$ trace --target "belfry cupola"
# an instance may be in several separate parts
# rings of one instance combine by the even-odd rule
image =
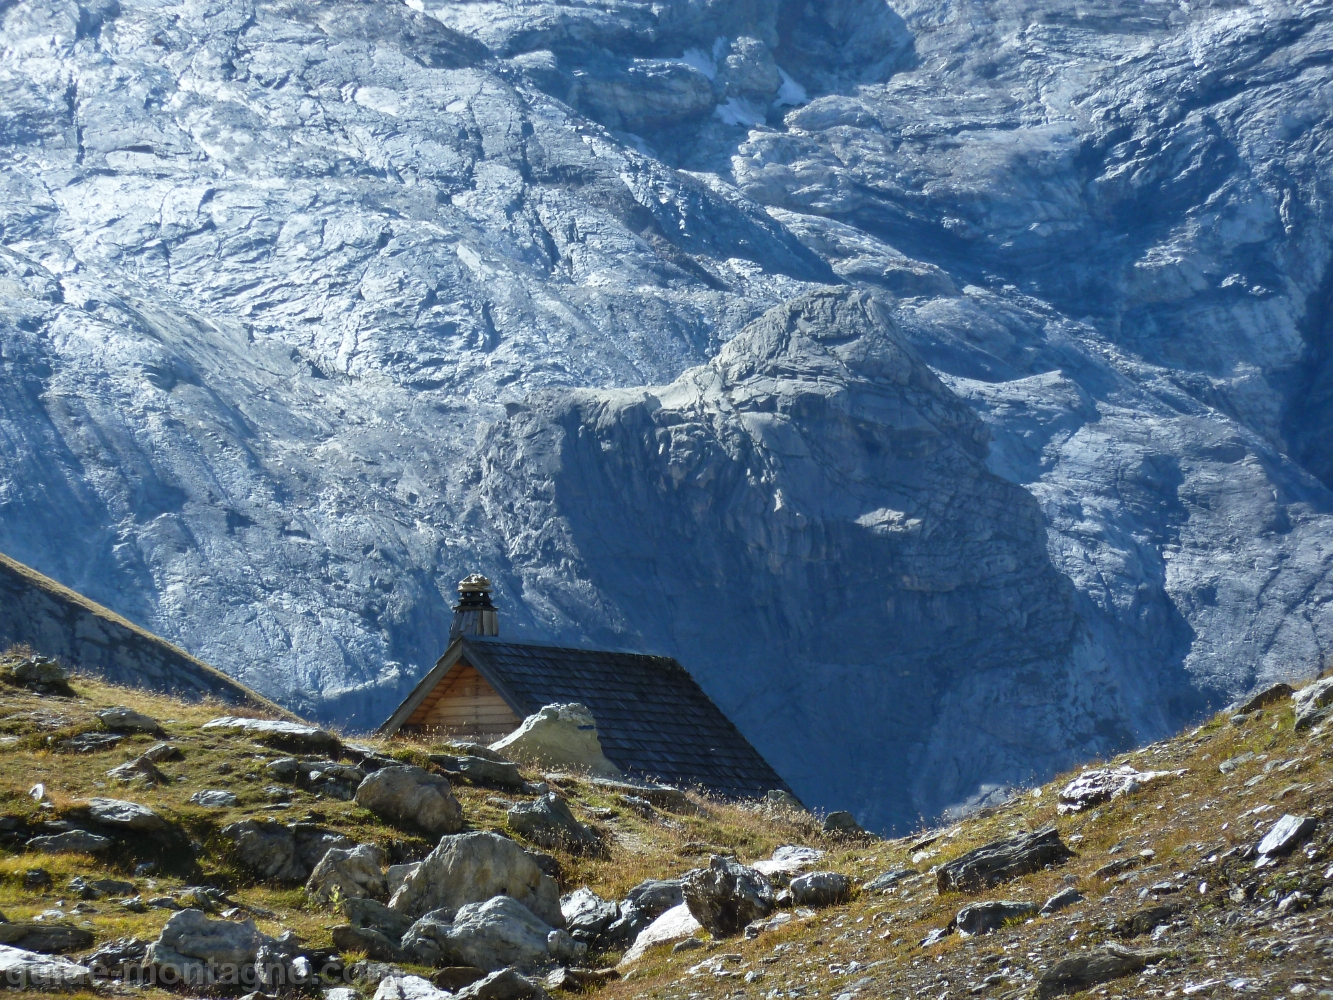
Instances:
[[[498,613],[491,599],[491,581],[479,574],[471,574],[459,583],[459,603],[455,606],[449,636],[451,642],[461,636],[498,636]]]

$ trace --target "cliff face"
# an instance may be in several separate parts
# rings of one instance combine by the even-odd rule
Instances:
[[[375,725],[445,645],[453,581],[476,569],[495,578],[508,636],[612,643],[678,655],[812,805],[857,804],[863,820],[883,827],[1084,755],[1164,733],[1260,680],[1314,672],[1330,646],[1329,261],[1329,12],[1320,6],[843,0],[554,4],[518,2],[10,2],[0,7],[0,547],[303,712]]]

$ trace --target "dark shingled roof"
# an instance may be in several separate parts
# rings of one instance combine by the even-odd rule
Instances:
[[[770,789],[791,790],[677,661],[668,657],[515,643],[474,636],[458,638],[396,715],[428,693],[459,658],[472,665],[521,718],[533,714],[547,704],[576,702],[587,706],[594,716],[604,754],[625,772],[738,797],[760,796]],[[392,717],[383,729],[396,730]]]

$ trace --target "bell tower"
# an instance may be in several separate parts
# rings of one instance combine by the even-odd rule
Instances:
[[[459,583],[459,603],[453,607],[454,612],[449,635],[450,642],[463,635],[478,636],[498,636],[498,613],[491,599],[491,581],[479,574],[471,574]]]

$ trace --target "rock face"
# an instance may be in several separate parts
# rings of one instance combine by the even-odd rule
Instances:
[[[500,895],[508,896],[525,906],[542,921],[554,927],[562,927],[564,923],[556,881],[544,874],[534,858],[513,841],[493,833],[476,832],[443,837],[440,843],[404,881],[389,903],[391,909],[416,917],[441,908],[457,911],[469,903],[486,901]]]
[[[447,779],[415,766],[395,766],[383,768],[366,777],[357,788],[354,798],[358,804],[393,822],[407,824],[435,835],[453,833],[462,827],[462,810]]]
[[[0,548],[319,719],[378,724],[446,645],[450,582],[479,569],[496,581],[507,635],[677,654],[813,809],[846,808],[877,831],[1167,731],[1260,685],[1316,674],[1333,642],[1327,545],[1333,536],[1329,308],[1327,40],[1333,13],[1319,4],[1190,4],[1074,15],[1054,0],[967,5],[864,1],[552,5],[519,0],[364,7],[355,2],[75,4],[7,4],[0,18],[0,105],[14,112],[0,139],[0,414]],[[791,349],[745,328],[766,311],[833,285],[883,296],[882,340],[903,350],[902,382],[876,364],[851,309],[790,307],[765,330],[791,325]],[[24,618],[129,678],[167,673],[160,658],[118,655],[125,628],[64,603]]]
[[[764,875],[729,858],[713,855],[707,869],[696,869],[683,876],[681,881],[685,904],[702,927],[718,938],[739,934],[748,923],[769,916],[776,908],[772,887]]]
[[[579,704],[552,704],[525,718],[520,728],[489,747],[493,750],[504,753],[507,757],[550,768],[575,768],[599,777],[622,778],[622,773],[603,753],[597,733],[595,720],[587,707]]]

